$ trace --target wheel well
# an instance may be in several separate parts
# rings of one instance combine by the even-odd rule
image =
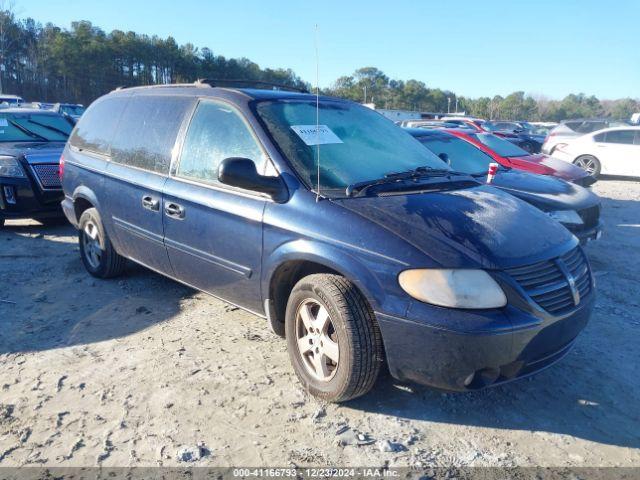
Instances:
[[[80,218],[83,212],[88,209],[94,207],[92,203],[84,198],[79,197],[74,200],[74,209],[77,222]]]
[[[272,301],[274,320],[284,323],[287,303],[291,291],[297,282],[308,275],[320,273],[342,274],[324,265],[314,262],[302,260],[298,261],[289,261],[279,266],[274,273],[270,281],[268,298]]]

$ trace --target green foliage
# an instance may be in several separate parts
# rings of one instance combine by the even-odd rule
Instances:
[[[10,10],[0,11],[0,69],[1,91],[20,95],[29,100],[56,102],[76,102],[88,104],[96,98],[120,86],[129,86],[185,82],[192,82],[199,78],[258,80],[309,88],[291,69],[263,69],[246,58],[228,59],[205,48],[199,50],[191,44],[178,45],[172,37],[162,38],[115,30],[108,34],[86,21],[73,22],[69,31],[50,24],[43,26],[31,19],[17,20]]]
[[[263,69],[247,58],[228,59],[207,48],[198,49],[192,44],[179,45],[172,37],[162,38],[117,30],[107,33],[86,21],[73,22],[69,30],[50,24],[43,26],[32,19],[18,20],[9,8],[2,11],[0,2],[0,92],[18,94],[29,100],[89,103],[96,98],[120,86],[128,86],[188,82],[201,78],[259,80],[306,88],[311,88],[290,69]],[[561,100],[535,99],[519,90],[507,96],[482,97],[475,99],[458,96],[453,92],[430,87],[418,80],[394,80],[373,66],[357,69],[352,75],[338,78],[324,93],[357,101],[375,103],[378,108],[413,110],[439,113],[458,110],[486,119],[539,120],[558,120],[582,117],[607,116],[627,120],[633,112],[640,112],[640,101],[628,98],[610,101],[600,101],[593,96],[571,94]]]
[[[455,94],[437,89],[429,89],[423,82],[416,80],[410,80],[406,81],[389,79],[383,72],[374,67],[367,67],[356,70],[351,76],[339,77],[334,84],[323,92],[328,95],[336,96],[362,102],[375,103],[378,108],[414,110],[437,112],[446,112],[448,107],[448,98],[451,98],[451,109],[455,108]]]

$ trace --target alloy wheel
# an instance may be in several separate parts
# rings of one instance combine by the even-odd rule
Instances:
[[[98,227],[91,221],[87,221],[84,227],[82,238],[85,257],[92,268],[97,269],[99,268],[103,253],[102,249],[100,245]]]
[[[594,158],[590,158],[586,157],[588,158],[578,158],[574,163],[578,166],[585,170],[591,175],[593,175],[596,171],[596,164]]]
[[[326,382],[332,379],[338,368],[340,356],[337,333],[326,308],[314,299],[305,299],[299,306],[296,314],[295,327],[298,350],[308,373],[318,380]]]

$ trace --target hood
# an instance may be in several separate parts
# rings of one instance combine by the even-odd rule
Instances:
[[[568,181],[575,181],[583,179],[589,175],[585,170],[572,164],[568,163],[540,153],[519,157],[511,157],[508,159],[513,165],[522,167],[526,165],[535,164],[542,167],[544,171],[536,172],[541,174],[552,175],[559,177]]]
[[[0,144],[0,154],[25,158],[29,164],[58,163],[64,149],[65,142],[19,142],[15,143]]]
[[[552,176],[538,175],[516,170],[509,171],[498,171],[491,185],[524,200],[545,211],[554,210],[579,210],[599,204],[599,198],[589,190],[580,186]]]
[[[565,252],[577,244],[575,237],[561,225],[536,208],[510,195],[488,186],[450,191],[334,200],[338,204],[392,232],[446,268],[475,268],[500,269],[529,264],[554,257]]]

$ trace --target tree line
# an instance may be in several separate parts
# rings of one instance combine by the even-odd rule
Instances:
[[[108,33],[86,21],[73,22],[68,30],[51,24],[43,25],[30,18],[19,20],[11,9],[0,5],[0,92],[20,95],[31,101],[89,103],[98,97],[118,87],[185,82],[192,82],[200,78],[259,80],[308,89],[312,88],[290,69],[263,68],[246,58],[226,58],[207,48],[199,49],[189,43],[180,46],[172,37],[164,38],[116,30]],[[357,69],[352,75],[340,77],[323,93],[362,102],[375,103],[378,108],[413,110],[435,112],[462,111],[482,118],[557,121],[571,118],[605,116],[627,120],[632,113],[640,111],[640,101],[636,99],[599,100],[594,96],[571,94],[560,100],[528,96],[521,91],[505,96],[471,98],[457,95],[451,91],[428,87],[422,80],[393,80],[374,66]]]
[[[423,82],[416,80],[403,81],[391,79],[376,67],[360,68],[350,76],[340,77],[326,93],[357,101],[374,103],[377,108],[413,110],[428,112],[462,112],[482,118],[491,119],[541,121],[557,121],[574,118],[605,117],[628,120],[632,113],[640,112],[640,99],[625,98],[613,100],[600,100],[595,97],[582,94],[571,94],[560,100],[554,100],[540,96],[536,98],[527,95],[522,91],[513,92],[505,97],[500,96],[472,98],[457,95],[453,92],[436,88],[430,88]]]

